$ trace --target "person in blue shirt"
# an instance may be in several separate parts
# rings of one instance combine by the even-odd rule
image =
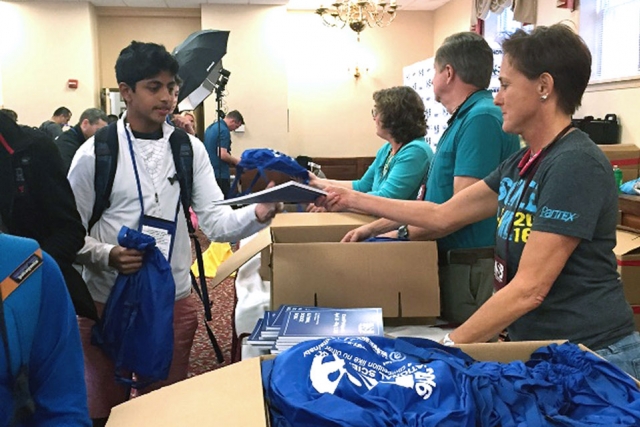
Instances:
[[[231,155],[231,141],[230,132],[234,131],[244,124],[244,118],[236,109],[226,114],[224,118],[213,123],[206,129],[205,133],[204,144],[213,167],[216,180],[225,197],[228,197],[230,189],[230,165],[234,166],[239,162],[239,158]]]
[[[339,186],[382,197],[407,200],[416,198],[426,179],[427,172],[433,155],[432,149],[425,142],[426,127],[425,108],[422,100],[415,90],[406,86],[398,86],[377,91],[373,94],[374,104],[372,115],[376,128],[376,135],[386,142],[378,151],[374,160],[360,180],[348,181],[322,179],[311,173],[309,175],[311,185],[321,188],[330,185]]]
[[[471,32],[463,32],[449,36],[436,52],[433,88],[436,100],[444,105],[451,116],[446,130],[439,141],[428,179],[425,200],[434,203],[442,204],[464,189],[484,178],[520,147],[517,135],[505,133],[502,129],[503,119],[499,108],[493,104],[492,93],[487,90],[493,69],[493,53],[487,42],[480,36]],[[493,247],[495,243],[496,218],[492,217],[466,226],[457,231],[437,239],[439,255],[439,274],[441,295],[442,317],[450,322],[462,323],[491,296],[493,287]],[[416,240],[424,239],[421,229],[382,219],[349,232],[342,241],[360,241],[379,234],[388,233],[387,237],[400,237]]]
[[[0,231],[0,268],[2,295],[0,321],[7,326],[7,334],[0,334],[0,426],[14,425],[21,426],[61,426],[90,427],[91,423],[88,413],[86,388],[84,378],[83,356],[75,313],[60,270],[51,256],[41,250],[34,240],[4,234]],[[29,393],[16,395],[13,391],[21,385],[15,381],[21,375],[15,375],[9,367],[8,358],[14,363],[21,358],[27,359],[17,348],[16,342],[30,342],[30,355],[26,363]],[[12,274],[23,265],[27,258],[33,261],[30,275]],[[34,316],[38,320],[32,329],[16,323],[33,321]],[[15,412],[23,415],[17,424],[11,424]],[[27,330],[33,330],[33,335],[29,337],[19,334]],[[23,253],[32,256],[18,259]],[[30,319],[21,318],[20,314],[28,315]],[[31,407],[31,411],[24,411],[25,407]],[[40,274],[34,274],[40,268]],[[13,315],[10,320],[8,312]]]

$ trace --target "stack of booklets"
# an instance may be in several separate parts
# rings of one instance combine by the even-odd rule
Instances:
[[[263,318],[258,321],[247,342],[252,345],[269,351],[273,354],[277,354],[303,341],[332,337],[361,336],[383,336],[383,320],[381,308],[353,308],[349,309],[287,305],[283,305],[276,311],[266,312]]]

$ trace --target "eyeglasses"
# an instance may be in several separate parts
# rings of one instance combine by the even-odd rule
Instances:
[[[378,112],[376,108],[374,108],[376,107],[372,108],[371,113],[373,118],[375,118],[378,114]]]

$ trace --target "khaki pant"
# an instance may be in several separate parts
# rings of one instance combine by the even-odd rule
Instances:
[[[439,255],[439,272],[441,303],[441,315],[443,319],[453,323],[463,323],[487,300],[493,295],[494,263],[493,248],[479,248],[475,249],[453,250]]]

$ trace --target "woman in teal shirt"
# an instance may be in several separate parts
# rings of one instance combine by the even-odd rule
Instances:
[[[374,104],[372,114],[376,127],[376,134],[387,142],[378,150],[375,160],[367,170],[361,179],[353,181],[341,181],[321,179],[310,173],[310,184],[321,188],[328,185],[340,186],[362,192],[389,198],[410,200],[417,198],[421,187],[426,181],[426,177],[433,153],[424,138],[426,131],[425,107],[419,95],[411,87],[399,86],[378,91],[373,94]]]

